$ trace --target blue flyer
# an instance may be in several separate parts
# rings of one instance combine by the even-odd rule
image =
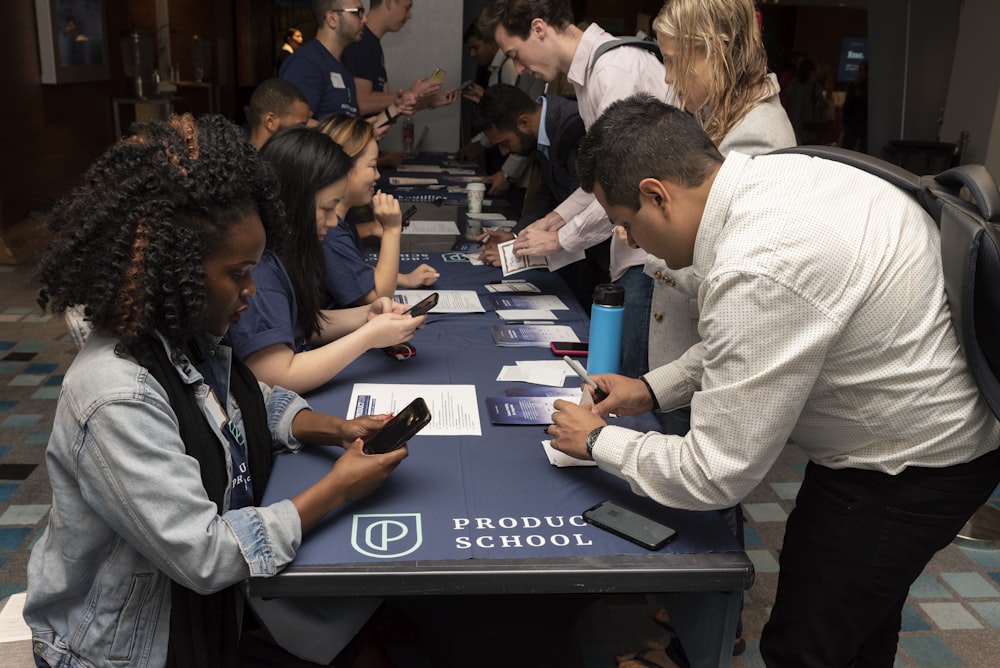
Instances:
[[[546,425],[551,424],[551,416],[554,411],[553,404],[559,397],[519,396],[521,397],[489,397],[485,399],[490,419],[493,424],[534,425]]]

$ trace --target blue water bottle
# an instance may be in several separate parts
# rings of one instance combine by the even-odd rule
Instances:
[[[600,284],[595,287],[590,323],[587,374],[618,373],[620,366],[622,328],[623,324],[625,291],[623,287],[615,284]]]

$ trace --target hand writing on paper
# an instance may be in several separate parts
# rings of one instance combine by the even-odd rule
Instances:
[[[482,244],[482,251],[479,258],[480,261],[489,266],[499,266],[500,262],[499,252],[497,246],[500,243],[514,239],[514,234],[504,230],[489,230],[479,235],[476,240]]]
[[[566,454],[581,460],[593,459],[587,454],[586,439],[592,430],[606,424],[601,418],[595,415],[586,407],[561,399],[555,401],[553,405],[555,411],[552,415],[552,423],[547,429],[552,447]]]

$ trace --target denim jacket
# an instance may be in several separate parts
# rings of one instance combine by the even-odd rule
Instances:
[[[48,526],[32,550],[28,568],[28,591],[23,616],[32,630],[34,652],[54,668],[103,666],[158,667],[166,662],[170,620],[170,580],[199,593],[211,593],[249,578],[274,575],[292,560],[302,538],[298,514],[290,499],[265,507],[229,508],[230,494],[226,492],[226,511],[221,516],[203,488],[197,461],[185,453],[177,420],[162,386],[133,359],[115,356],[116,338],[94,331],[65,376],[46,455],[53,497]],[[308,405],[297,393],[261,385],[275,448],[297,450],[300,446],[291,435],[291,419]],[[199,342],[203,359],[212,365],[214,375],[228,384],[232,350],[212,339]],[[175,367],[184,382],[195,385],[199,403],[212,425],[218,425],[208,410],[209,389],[194,365],[184,360]],[[227,412],[242,430],[242,417],[229,392]],[[231,458],[222,430],[215,427],[231,478]]]

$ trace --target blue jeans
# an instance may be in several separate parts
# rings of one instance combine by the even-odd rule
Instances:
[[[648,372],[648,333],[653,285],[652,279],[643,273],[643,266],[632,266],[614,283],[623,287],[625,291],[624,313],[622,337],[622,349],[620,373],[626,377],[637,378]]]

